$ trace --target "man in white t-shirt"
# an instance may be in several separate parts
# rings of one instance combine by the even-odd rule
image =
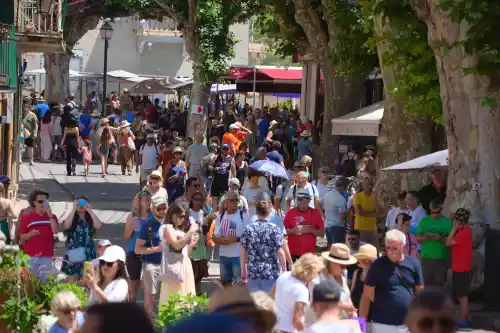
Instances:
[[[296,181],[295,185],[291,186],[291,187],[287,195],[287,203],[289,208],[293,208],[297,206],[297,194],[300,190],[304,190],[308,191],[312,199],[310,202],[309,207],[319,209],[320,211],[319,192],[316,186],[308,182],[307,172],[301,171],[296,174]]]
[[[218,213],[217,216],[213,239],[213,242],[220,245],[219,251],[220,271],[221,282],[225,285],[229,285],[240,278],[241,274],[240,257],[241,246],[240,239],[244,231],[245,226],[249,223],[249,218],[247,213],[238,209],[239,194],[235,192],[227,192],[225,202],[225,209],[222,213]]]
[[[160,154],[160,149],[154,141],[154,134],[148,134],[146,139],[146,143],[140,148],[139,153],[139,157],[136,168],[136,172],[138,172],[140,166],[140,187],[142,188],[146,185],[148,176],[152,173],[152,171],[156,170],[158,165],[158,157]]]
[[[396,207],[392,207],[388,212],[385,225],[388,230],[392,229],[396,227],[396,219],[398,215],[404,213],[408,214],[411,212],[410,211],[407,206],[406,201],[407,192],[405,191],[398,193],[398,206]]]
[[[409,209],[409,213],[408,214],[412,217],[411,222],[410,233],[415,234],[417,230],[418,224],[422,218],[426,216],[427,214],[424,208],[420,205],[420,201],[417,195],[417,191],[409,191],[406,196],[406,203]]]

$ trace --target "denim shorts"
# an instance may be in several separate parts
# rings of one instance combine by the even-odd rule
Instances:
[[[248,279],[247,286],[249,292],[263,291],[267,293],[271,291],[276,282],[276,280],[268,280],[252,279]]]
[[[325,232],[327,240],[328,246],[332,244],[339,243],[345,243],[345,228],[340,226],[331,226],[325,228]]]
[[[221,256],[219,259],[220,263],[220,276],[222,282],[231,282],[236,280],[241,277],[240,257],[225,257]]]

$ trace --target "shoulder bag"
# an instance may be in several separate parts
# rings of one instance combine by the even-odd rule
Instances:
[[[164,244],[161,263],[159,279],[160,281],[179,282],[184,282],[183,269],[183,263],[184,255],[180,252],[176,252],[169,248],[171,247],[165,243],[165,240],[163,240]],[[166,228],[170,228],[167,225]]]

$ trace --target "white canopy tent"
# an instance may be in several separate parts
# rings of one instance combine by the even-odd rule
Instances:
[[[378,136],[379,132],[379,125],[384,113],[384,107],[385,101],[379,102],[332,120],[332,135],[357,136]]]
[[[107,72],[107,75],[113,78],[120,79],[129,79],[139,77],[139,75],[122,70],[113,70],[115,71],[111,71]]]
[[[130,90],[131,93],[138,94],[169,94],[173,92],[168,86],[164,80],[147,79],[140,82],[134,85]]]
[[[42,69],[37,69],[26,71],[23,74],[28,76],[33,75],[42,74],[46,74],[46,73],[45,69],[41,68]],[[70,69],[69,72],[70,79],[71,78],[75,78],[80,77],[80,73],[76,71]]]
[[[432,168],[444,168],[448,167],[448,149],[429,154],[395,165],[382,169],[382,171],[403,171],[420,170]]]

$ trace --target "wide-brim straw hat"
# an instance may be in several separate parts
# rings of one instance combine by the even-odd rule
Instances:
[[[90,115],[90,116],[95,117],[99,117],[101,116],[101,112],[96,110],[94,110]]]
[[[354,254],[353,256],[358,260],[373,260],[377,259],[378,255],[378,251],[377,251],[376,247],[370,244],[365,244],[361,246],[360,247],[358,253]]]
[[[210,299],[208,305],[209,312],[223,314],[228,314],[248,320],[259,332],[271,332],[277,321],[276,315],[272,311],[260,308],[256,305],[246,286],[233,286],[217,290]]]
[[[321,256],[326,260],[342,265],[351,265],[357,263],[357,259],[350,254],[350,250],[348,246],[342,243],[336,243],[331,245],[330,250],[325,252],[321,253]]]
[[[128,120],[123,120],[120,124],[119,127],[122,128],[124,127],[128,127],[132,124],[127,121]]]
[[[161,172],[159,170],[155,170],[153,171],[152,171],[150,175],[148,177],[148,181],[150,181],[150,179],[152,176],[156,176],[159,177],[161,182],[163,181],[163,177]]]
[[[104,118],[101,120],[101,124],[104,124],[109,123],[109,119],[108,118]]]

